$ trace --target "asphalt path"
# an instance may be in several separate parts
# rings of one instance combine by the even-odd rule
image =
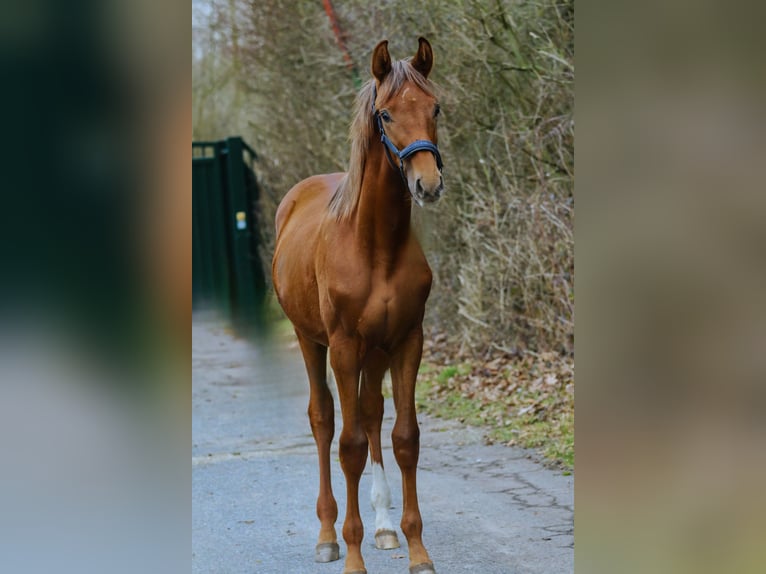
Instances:
[[[319,523],[315,513],[318,478],[315,448],[306,412],[309,386],[298,347],[288,342],[254,344],[236,337],[213,315],[193,316],[192,449],[193,508],[192,569],[195,574],[342,574],[345,546],[340,535],[345,508],[345,484],[338,460],[339,408],[336,399],[336,435],[332,451],[332,481],[339,509],[338,531],[342,560],[322,565],[313,561]],[[541,466],[525,450],[484,444],[481,431],[461,424],[420,415],[421,452],[418,476],[419,499],[424,526],[423,539],[439,574],[468,572],[490,574],[556,574],[573,572],[573,477]],[[401,548],[386,551],[373,548],[374,513],[368,500],[372,481],[368,463],[360,483],[360,504],[365,531],[362,550],[369,574],[408,573],[406,540],[399,530]],[[394,413],[390,399],[386,402],[382,433],[384,461],[392,494],[392,521],[397,525],[401,514],[401,478],[389,443]]]

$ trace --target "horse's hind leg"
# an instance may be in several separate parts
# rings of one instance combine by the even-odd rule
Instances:
[[[419,430],[416,415],[414,393],[417,373],[421,359],[423,340],[422,330],[418,329],[412,332],[392,356],[391,370],[395,404],[397,413],[396,420],[392,433],[392,439],[395,457],[402,473],[403,507],[401,526],[408,542],[411,573],[434,574],[433,564],[422,542],[422,521],[417,498],[416,476],[419,453]]]
[[[389,509],[391,505],[391,496],[383,465],[380,434],[382,422],[384,401],[381,388],[383,376],[388,367],[388,357],[380,351],[372,351],[369,356],[367,363],[362,372],[362,380],[360,398],[363,425],[368,438],[373,478],[373,483],[371,493],[371,502],[376,514],[375,523],[375,546],[380,549],[392,549],[400,546],[397,536],[389,516]]]
[[[311,341],[297,333],[303,355],[310,384],[310,399],[308,409],[308,414],[318,453],[319,465],[319,491],[316,508],[317,514],[321,524],[315,555],[316,562],[329,562],[339,559],[339,549],[335,527],[338,513],[337,504],[332,492],[330,468],[330,449],[334,434],[334,410],[333,399],[327,384],[327,371],[326,366],[327,348]]]

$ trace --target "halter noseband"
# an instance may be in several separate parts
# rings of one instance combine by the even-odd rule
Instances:
[[[443,163],[440,153],[436,144],[429,140],[416,140],[408,145],[404,149],[399,150],[388,137],[385,132],[380,112],[375,106],[375,102],[377,94],[376,88],[373,84],[372,111],[376,119],[381,136],[381,141],[384,145],[386,156],[392,168],[398,169],[406,184],[406,177],[404,169],[404,161],[411,156],[418,152],[423,150],[431,152],[435,158],[439,172],[442,173]],[[399,165],[397,166],[394,161],[392,155],[399,159]]]

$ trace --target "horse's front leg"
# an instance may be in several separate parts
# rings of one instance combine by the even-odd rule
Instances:
[[[330,342],[330,362],[335,375],[341,406],[343,425],[339,441],[339,451],[341,466],[345,476],[347,493],[346,514],[343,529],[343,536],[347,546],[344,574],[365,574],[366,570],[361,553],[361,543],[363,536],[363,526],[359,510],[358,498],[359,482],[366,463],[368,444],[368,440],[363,427],[359,397],[360,357],[360,342],[352,338],[341,336],[332,338]]]
[[[417,465],[419,456],[419,430],[416,416],[415,401],[415,384],[422,353],[423,340],[422,329],[418,328],[412,332],[393,354],[391,369],[395,406],[397,411],[395,424],[392,433],[392,439],[395,457],[402,473],[403,509],[401,527],[408,541],[411,573],[434,573],[433,564],[422,542],[422,520],[418,504],[416,480]]]

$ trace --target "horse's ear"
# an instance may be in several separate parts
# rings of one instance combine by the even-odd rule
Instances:
[[[389,41],[383,40],[377,44],[373,52],[371,67],[372,74],[381,84],[392,68],[391,61],[387,46]]]
[[[433,54],[431,46],[427,39],[423,37],[419,37],[419,47],[415,57],[411,60],[411,65],[426,78],[427,78],[431,70],[433,63]]]

